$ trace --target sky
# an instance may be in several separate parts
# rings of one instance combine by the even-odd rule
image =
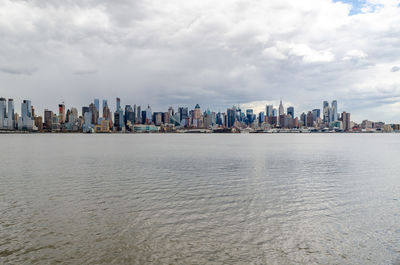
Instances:
[[[225,112],[227,107],[240,104],[241,108],[254,108],[256,112],[265,110],[265,104],[278,105],[281,97],[285,106],[294,105],[296,114],[316,108],[322,108],[322,101],[338,100],[338,110],[350,112],[354,121],[370,120],[400,123],[400,0],[333,1],[325,0],[143,0],[0,0],[0,97],[14,98],[18,112],[20,101],[30,99],[39,112],[46,108],[56,111],[59,102],[65,102],[67,108],[88,105],[94,98],[107,99],[111,106],[115,107],[115,97],[120,97],[122,104],[150,105],[154,111],[164,111],[170,106],[187,106],[193,109],[197,102],[202,108]]]

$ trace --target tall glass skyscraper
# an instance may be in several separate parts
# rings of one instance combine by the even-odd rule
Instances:
[[[94,99],[94,104],[97,110],[97,112],[101,113],[100,112],[99,106],[100,107],[99,103],[99,99],[94,98],[96,99]]]
[[[273,115],[273,105],[266,105],[266,117],[272,117]]]
[[[337,100],[333,100],[332,103],[331,109],[332,107],[331,120],[329,121],[337,121],[338,119],[338,113]]]
[[[15,125],[14,116],[14,103],[13,99],[8,99],[8,128],[10,129],[14,129]]]
[[[291,115],[292,118],[294,118],[294,107],[290,106],[292,107],[288,107],[287,110],[287,115]]]
[[[4,98],[0,98],[0,129],[3,129],[5,126],[7,114],[6,111],[6,99]]]

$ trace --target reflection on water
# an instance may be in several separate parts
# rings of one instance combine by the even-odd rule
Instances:
[[[302,135],[213,135],[1,135],[0,140],[2,150],[0,158],[0,263],[56,264],[61,263],[86,264],[299,264],[394,264],[400,256],[400,147],[400,137],[396,135],[351,135],[347,134],[327,135],[322,134]]]

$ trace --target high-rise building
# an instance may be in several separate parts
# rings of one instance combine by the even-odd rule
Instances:
[[[212,125],[212,120],[211,113],[212,112],[208,111],[204,113],[203,118],[203,124],[204,128],[210,128]]]
[[[69,121],[70,109],[68,109],[65,116],[65,123],[68,123]]]
[[[246,112],[247,123],[248,125],[252,124],[254,120],[253,119],[253,109],[247,109]]]
[[[234,111],[235,109],[236,115],[236,120],[240,122],[242,122],[244,120],[245,116],[245,114],[241,112],[241,108],[239,106],[235,107],[237,106],[233,106]]]
[[[117,107],[115,112],[114,113],[114,127],[119,131],[120,131],[125,127],[124,122],[124,118],[123,111],[120,104],[120,99],[118,98],[116,98],[116,107]]]
[[[100,113],[100,110],[99,99],[95,98],[94,100],[94,104],[98,113]]]
[[[88,112],[89,112],[89,107],[85,106],[84,106],[82,108],[82,117],[84,118],[85,117],[85,113]]]
[[[141,122],[142,124],[146,124],[146,119],[147,121],[146,116],[146,112],[147,114],[146,110],[142,110],[141,113]]]
[[[4,98],[0,98],[0,129],[2,129],[6,128],[6,126],[7,120],[6,122],[7,114],[6,110],[7,112],[6,99]]]
[[[120,102],[120,98],[117,97],[116,100],[116,111],[117,111],[121,108],[120,105],[121,107]]]
[[[192,115],[192,125],[195,127],[201,127],[202,123],[202,118],[201,109],[199,105],[200,104],[196,104],[195,108]]]
[[[272,117],[277,117],[278,116],[278,112],[276,108],[275,107],[272,111]]]
[[[351,124],[350,117],[350,113],[344,112],[343,111],[342,116],[343,130],[346,131],[350,131],[351,129],[350,122]]]
[[[63,104],[59,104],[59,122],[60,124],[64,124],[65,122],[65,105]]]
[[[32,118],[32,114],[31,112],[32,110],[31,105],[31,101],[29,100],[23,100],[22,104],[21,105],[21,123],[22,123],[20,127],[21,130],[32,130],[34,121]]]
[[[162,119],[163,113],[161,112],[154,112],[153,116],[154,123],[156,126],[160,126],[162,123]]]
[[[14,111],[14,103],[13,99],[8,99],[8,116],[7,114],[8,120],[8,128],[11,129],[15,129]]]
[[[34,118],[34,123],[38,130],[38,131],[42,131],[43,129],[43,120],[41,116],[38,116]]]
[[[146,110],[146,122],[144,123],[148,124],[151,124],[152,122],[152,110],[150,106],[149,104]]]
[[[232,128],[234,126],[236,115],[236,110],[233,108],[229,109],[228,107],[227,112],[227,122],[225,123],[228,128]]]
[[[259,124],[262,124],[265,120],[264,112],[260,112],[259,115],[258,120]]]
[[[284,108],[282,103],[282,99],[280,100],[279,111],[279,116],[286,114],[284,112]]]
[[[178,110],[180,117],[180,121],[185,120],[188,116],[188,108],[186,107],[179,107]]]
[[[272,117],[273,115],[273,105],[266,105],[266,117]]]
[[[294,119],[294,107],[291,106],[287,108],[287,115],[290,115],[292,119],[293,117]]]
[[[174,110],[171,105],[168,109],[168,112],[170,116],[173,116],[174,114]]]
[[[307,122],[307,115],[303,112],[300,116],[300,121],[302,122],[303,126],[306,126]]]
[[[136,118],[135,122],[138,123],[142,123],[142,115],[141,106],[137,106],[136,109]]]
[[[313,115],[311,111],[309,111],[306,116],[306,126],[309,127],[313,127]]]
[[[91,123],[94,125],[98,124],[99,116],[99,112],[98,112],[96,107],[92,102],[89,106],[89,111],[90,111],[92,115],[92,119]]]
[[[338,113],[337,100],[333,100],[332,102],[331,111],[331,117],[330,121],[332,122],[333,121],[337,121],[338,119]]]
[[[315,121],[320,118],[320,109],[313,109],[312,112],[313,116],[313,120]]]
[[[132,126],[133,124],[134,126],[135,121],[135,117],[134,113],[135,114],[132,107],[130,106],[132,105],[126,105],[125,108],[125,114],[124,118],[125,122],[125,125],[128,126],[128,120]]]
[[[103,99],[102,104],[103,118],[105,117],[104,112],[105,107],[108,107],[108,103],[106,99]]]
[[[329,109],[330,109],[328,101],[324,101],[323,104],[323,122],[328,123],[330,122],[329,115],[329,111],[330,113]]]
[[[45,129],[50,130],[51,130],[52,126],[52,120],[53,112],[49,110],[45,109],[44,112],[44,125]]]
[[[92,123],[93,116],[91,112],[92,111],[87,111],[86,113],[85,111],[83,118],[84,118],[83,131],[84,132],[88,132],[94,128],[94,125]],[[95,104],[90,104],[93,105]],[[95,107],[94,108],[95,110]]]
[[[78,110],[75,108],[71,108],[71,110],[69,112],[67,118],[68,116],[68,123],[72,125],[75,125],[77,123],[78,119]]]
[[[162,123],[165,124],[169,124],[170,122],[170,118],[174,116],[175,115],[171,116],[170,117],[170,112],[164,112],[162,115]]]

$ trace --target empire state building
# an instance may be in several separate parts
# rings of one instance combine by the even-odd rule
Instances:
[[[282,99],[281,99],[279,107],[279,116],[286,114],[284,112],[284,108],[282,103]]]

